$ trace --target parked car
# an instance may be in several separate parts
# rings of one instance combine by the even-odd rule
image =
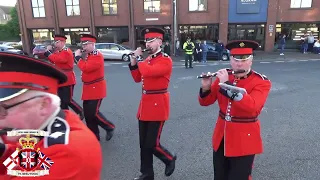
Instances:
[[[34,49],[33,50],[33,57],[39,59],[45,59],[46,57],[45,58],[44,54],[46,50],[46,46],[44,45],[36,45]]]
[[[133,50],[129,47],[127,46],[114,43],[96,43],[95,46],[95,48],[101,52],[103,55],[105,60],[106,59],[115,60],[130,61],[130,58],[128,54],[135,50]]]
[[[215,47],[215,43],[210,41],[208,42],[207,43],[208,47],[208,51],[207,58],[208,59],[218,60],[218,52],[214,49],[216,49]],[[230,60],[230,51],[228,49],[224,49],[222,55],[222,59],[223,61],[227,61]]]
[[[18,54],[24,54],[25,56],[25,53],[21,50],[13,48],[15,47],[4,45],[0,45],[0,52],[6,52]]]
[[[218,57],[218,53],[215,49],[215,46],[209,45],[208,46],[207,60],[208,59],[218,60],[219,59]],[[225,49],[224,49],[222,53],[222,59],[223,61],[227,61],[230,60],[230,54],[229,50]]]

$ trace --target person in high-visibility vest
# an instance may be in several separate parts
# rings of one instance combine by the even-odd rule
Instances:
[[[192,65],[193,57],[193,53],[195,46],[193,42],[191,42],[191,38],[188,37],[186,42],[183,45],[183,49],[185,52],[185,67],[187,68],[193,68]],[[189,67],[188,66],[189,63]]]

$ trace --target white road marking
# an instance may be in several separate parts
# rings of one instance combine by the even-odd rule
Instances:
[[[301,62],[305,62],[310,60],[298,60]]]
[[[258,62],[264,64],[270,63],[272,62]]]
[[[277,63],[282,63],[286,61],[284,61],[274,61]]]
[[[123,63],[109,63],[112,64],[118,65],[121,64],[125,64]]]

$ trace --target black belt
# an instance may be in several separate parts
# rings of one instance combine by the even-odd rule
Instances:
[[[142,93],[145,94],[163,94],[168,92],[167,89],[153,90],[146,90],[142,89]]]
[[[104,77],[100,78],[99,78],[92,81],[87,82],[83,82],[84,85],[89,85],[94,83],[99,82],[104,80]]]
[[[255,122],[258,120],[257,117],[236,117],[227,115],[227,117],[223,112],[219,111],[219,116],[223,119],[227,121],[236,122],[242,123]]]

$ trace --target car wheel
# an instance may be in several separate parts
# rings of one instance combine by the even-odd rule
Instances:
[[[225,61],[229,60],[228,59],[228,55],[227,54],[223,54],[222,56],[222,60]]]
[[[39,59],[39,56],[38,55],[34,55],[34,58]]]
[[[130,60],[130,57],[129,56],[125,54],[125,55],[122,56],[122,60],[126,62]]]

